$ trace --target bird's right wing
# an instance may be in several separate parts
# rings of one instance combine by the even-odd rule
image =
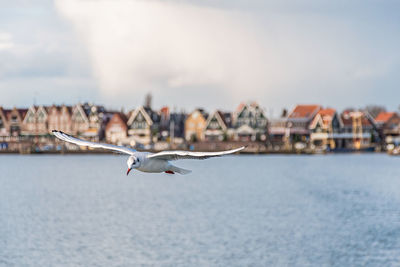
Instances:
[[[136,150],[126,147],[119,146],[108,144],[101,143],[97,143],[80,139],[67,134],[61,131],[53,130],[52,133],[58,138],[64,141],[72,143],[81,146],[86,146],[94,148],[101,148],[115,151],[131,155],[135,153],[137,151]]]
[[[168,160],[189,159],[206,159],[212,157],[218,157],[226,155],[235,153],[244,149],[246,148],[244,147],[240,147],[235,149],[225,151],[213,152],[201,152],[179,151],[165,151],[149,155],[147,158],[157,159]]]

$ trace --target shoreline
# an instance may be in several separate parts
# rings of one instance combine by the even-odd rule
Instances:
[[[257,152],[246,151],[242,152],[238,152],[233,155],[330,155],[341,154],[339,155],[348,154],[390,154],[383,151],[357,151],[335,152],[323,152],[297,151],[263,151]],[[30,152],[8,151],[0,151],[0,155],[88,155],[117,154],[122,154],[106,150],[102,151],[91,150],[93,151],[78,150],[80,151],[48,151]],[[140,150],[140,152],[147,152],[156,153],[161,151],[144,150]],[[203,151],[206,152],[214,152],[212,151]]]

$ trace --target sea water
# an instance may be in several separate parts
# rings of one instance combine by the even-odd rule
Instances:
[[[180,166],[194,171],[188,175],[149,174],[133,171],[126,177],[126,156],[110,155],[0,155],[0,266],[400,266],[400,157],[392,157],[382,154],[297,156],[231,156],[200,161],[189,160],[173,162]]]

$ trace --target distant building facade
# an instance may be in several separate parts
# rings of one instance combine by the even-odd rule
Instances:
[[[341,115],[341,119],[343,123],[343,133],[342,135],[344,143],[344,147],[349,149],[353,149],[358,150],[372,147],[375,143],[379,142],[379,136],[374,119],[367,113],[362,111],[348,110],[344,110]]]
[[[326,149],[334,149],[343,147],[343,142],[342,138],[341,131],[343,127],[343,123],[339,115],[336,110],[331,108],[325,109],[320,109],[312,121],[309,126],[310,132],[310,140],[313,148]]]
[[[232,138],[233,133],[232,124],[232,117],[231,113],[227,112],[223,112],[219,110],[216,110],[208,116],[205,125],[204,136],[206,141],[226,141]]]
[[[105,133],[106,141],[112,143],[116,144],[123,141],[127,138],[128,130],[127,122],[128,120],[126,115],[121,112],[117,112],[115,113],[114,113],[109,121],[106,126]]]
[[[185,140],[190,142],[191,141],[204,141],[204,132],[206,124],[207,113],[202,109],[197,109],[188,115],[185,121]]]
[[[160,116],[150,108],[141,106],[132,111],[127,123],[128,127],[128,136],[132,138],[137,142],[144,145],[147,145],[153,142],[153,134],[156,134],[158,131],[158,125],[160,118]]]
[[[255,101],[251,103],[241,103],[233,115],[233,119],[232,123],[235,130],[235,140],[242,141],[266,141],[268,132],[267,127],[268,121],[264,111]]]
[[[396,112],[380,112],[375,119],[376,124],[382,143],[382,145],[394,144],[396,145],[400,144],[400,117],[398,113]]]
[[[287,120],[286,128],[288,129],[286,134],[289,139],[291,143],[301,142],[307,144],[308,144],[310,140],[310,136],[311,132],[310,125],[314,118],[321,109],[321,105],[297,105],[289,114]]]

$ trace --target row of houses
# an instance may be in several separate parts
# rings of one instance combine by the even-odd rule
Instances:
[[[154,110],[148,105],[138,107],[126,113],[119,111],[110,111],[102,106],[87,103],[70,106],[65,105],[39,106],[32,106],[28,109],[4,109],[0,106],[0,137],[3,142],[15,138],[34,138],[42,140],[52,139],[51,130],[56,129],[72,134],[97,141],[102,140],[112,143],[136,146],[146,146],[160,142],[177,143],[238,141],[245,142],[259,142],[264,143],[276,150],[288,150],[308,148],[326,150],[355,149],[366,149],[379,145],[397,144],[399,140],[400,132],[400,116],[395,112],[382,112],[373,117],[368,112],[361,110],[346,110],[339,114],[334,108],[324,108],[319,105],[298,105],[289,112],[283,112],[281,117],[267,119],[265,112],[257,102],[241,103],[234,112],[226,112],[219,110],[208,113],[203,109],[196,109],[188,114],[181,112],[171,112],[168,107],[164,107],[159,110]]]
[[[269,135],[272,143],[284,146],[292,146],[298,144],[299,147],[304,146],[308,146],[314,149],[329,150],[342,150],[351,149],[355,150],[368,149],[374,149],[377,147],[382,147],[386,150],[387,145],[397,145],[400,141],[400,116],[395,112],[389,112],[383,111],[379,113],[374,117],[365,110],[358,110],[350,109],[344,110],[340,115],[334,108],[324,108],[319,105],[298,105],[286,116],[271,121],[269,128]]]

